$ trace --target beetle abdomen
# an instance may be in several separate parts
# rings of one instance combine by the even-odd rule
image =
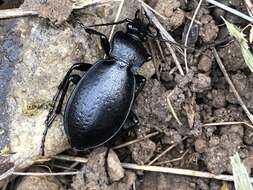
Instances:
[[[100,145],[110,139],[117,133],[124,123],[128,115],[134,98],[135,80],[133,73],[129,70],[127,66],[123,66],[112,60],[104,60],[99,62],[95,65],[85,74],[72,93],[67,103],[64,118],[64,127],[71,145],[75,148],[82,150]]]

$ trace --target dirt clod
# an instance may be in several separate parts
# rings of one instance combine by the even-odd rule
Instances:
[[[206,150],[207,146],[206,141],[204,139],[198,138],[195,142],[195,149],[198,153],[202,153]]]
[[[108,163],[108,173],[110,177],[111,181],[118,181],[124,177],[124,170],[121,165],[120,161],[115,152],[114,152],[110,150],[107,161]]]
[[[243,160],[243,163],[249,175],[250,175],[251,171],[253,167],[253,155],[249,155],[248,157]]]
[[[221,108],[225,106],[226,104],[226,98],[225,91],[221,90],[214,90],[216,89],[212,90],[212,106],[216,108]]]
[[[125,190],[130,190],[136,178],[134,173],[130,172],[131,171],[124,172],[120,165],[117,155],[110,150],[108,157],[108,162],[109,176],[107,175],[106,170],[106,161],[105,159],[107,148],[101,147],[96,149],[89,155],[88,162],[83,168],[84,174],[82,175],[77,175],[74,179],[72,185],[73,189],[76,190],[116,190],[120,189]]]
[[[176,0],[167,0],[165,1],[158,1],[155,7],[156,10],[163,14],[166,18],[167,19],[161,22],[165,24],[165,25],[168,30],[174,30],[179,27],[179,26],[183,24],[184,18],[184,12],[179,8],[180,6],[180,2]]]
[[[68,18],[72,11],[72,2],[69,0],[47,0],[46,3],[40,3],[40,0],[25,0],[21,7],[26,10],[31,10],[38,11],[40,16],[45,17],[43,18],[48,18],[49,20],[57,25],[61,24],[68,19]]]
[[[56,177],[50,176],[26,176],[25,178],[24,176],[18,184],[15,190],[46,190],[44,189],[51,190],[62,190],[64,189]],[[33,172],[48,172],[47,170],[39,168],[32,168],[28,171]]]
[[[212,60],[211,51],[206,51],[200,58],[198,65],[198,70],[202,72],[209,72],[211,68],[213,59]]]
[[[224,127],[222,131],[220,132],[222,133],[220,137],[216,136],[211,137],[209,141],[208,147],[206,149],[205,154],[204,152],[205,161],[208,170],[213,173],[219,174],[224,172],[228,172],[231,173],[231,168],[230,161],[229,157],[234,155],[235,153],[239,151],[242,145],[242,143],[243,127],[239,125],[238,126]]]
[[[146,163],[150,160],[153,155],[156,148],[156,144],[150,140],[149,139],[144,141],[143,141],[139,143],[136,143],[130,146],[130,149],[132,153],[132,159],[138,164],[142,165]]]
[[[224,65],[227,71],[236,71],[240,69],[244,69],[247,67],[242,56],[241,51],[239,46],[240,45],[235,42],[231,42],[233,43],[230,43],[226,46],[225,47],[220,49],[218,53],[219,53],[220,58],[221,58]]]
[[[191,87],[193,92],[203,92],[211,88],[211,79],[210,77],[205,75],[205,74],[200,73],[193,79],[193,83]]]
[[[144,177],[144,179],[139,189],[140,190],[192,190],[196,189],[196,185],[195,183],[191,181],[191,179],[186,177],[180,176],[168,175],[160,173],[146,173]]]
[[[203,24],[203,28],[202,26],[200,30],[200,35],[201,39],[205,42],[211,42],[215,40],[218,34],[219,29],[215,24],[215,22],[210,15],[205,15],[201,18],[200,22]]]

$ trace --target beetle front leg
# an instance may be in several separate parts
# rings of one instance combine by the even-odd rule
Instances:
[[[88,34],[92,35],[92,34],[100,36],[101,45],[103,50],[104,50],[107,57],[109,57],[110,48],[110,44],[108,39],[105,34],[103,34],[95,30],[90,28],[86,28],[85,30]]]
[[[80,20],[76,20],[75,22],[81,26],[79,27],[82,27],[88,34],[93,35],[98,35],[100,38],[102,48],[105,52],[106,56],[109,57],[110,48],[110,44],[108,39],[106,35],[94,29],[90,28],[91,27],[95,26],[97,25],[88,26],[88,27],[83,24]],[[99,26],[98,24],[97,26]]]

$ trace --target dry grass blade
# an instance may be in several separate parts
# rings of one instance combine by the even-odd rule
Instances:
[[[74,9],[80,9],[90,6],[96,5],[100,5],[107,4],[113,1],[118,1],[118,2],[121,0],[75,0],[72,7]]]
[[[13,9],[0,10],[0,19],[14,18],[18,17],[33,16],[37,16],[38,14],[38,12],[34,11],[27,11],[17,8]]]
[[[180,155],[180,157],[169,160],[156,163],[156,165],[161,165],[169,163],[178,161],[182,160],[189,151],[187,149],[182,155],[181,157]]]
[[[233,181],[233,176],[231,175],[216,175],[209,172],[205,172],[193,170],[185,169],[174,168],[166,167],[154,166],[140,165],[129,163],[122,163],[122,167],[126,169],[137,170],[147,171],[154,172],[158,172],[172,174],[187,176],[199,177],[204,178],[215,179],[225,181]],[[54,156],[53,158],[62,160],[73,161],[78,161],[81,163],[87,163],[88,160],[84,158],[78,157],[69,156],[63,155],[57,155],[59,156]],[[253,183],[253,178],[250,178],[250,182]]]
[[[172,149],[175,147],[187,138],[188,137],[184,137],[180,142],[175,143],[169,147],[156,157],[151,161],[147,164],[150,165],[152,165],[154,163],[163,156],[167,153]]]
[[[65,172],[49,173],[45,172],[41,173],[37,172],[15,172],[11,173],[14,175],[25,176],[60,176],[73,175],[82,174],[85,172],[83,171],[77,171],[75,172]]]
[[[153,12],[157,15],[161,17],[161,18],[165,20],[166,18],[166,17],[162,15],[154,9],[147,4],[143,1],[142,0],[138,0],[142,5],[142,6],[147,8]]]
[[[191,29],[195,19],[196,19],[197,14],[203,1],[204,0],[200,0],[197,7],[195,11],[192,19],[188,30],[186,34],[186,38],[185,41],[184,46],[187,47],[188,40]],[[188,68],[187,53],[187,50],[188,49],[184,48],[184,52],[185,64],[186,73],[188,73],[189,69]]]
[[[124,4],[124,0],[121,0],[121,2],[118,9],[114,22],[117,22],[119,20],[120,14],[122,11],[123,6]],[[116,25],[113,25],[112,28],[111,33],[110,31],[109,41],[111,41],[113,35]]]
[[[252,17],[253,14],[253,5],[251,1],[252,0],[244,0],[249,13]]]
[[[229,76],[219,56],[215,48],[212,48],[213,53],[216,60],[227,81],[230,87],[238,101],[241,106],[251,122],[253,125],[253,116],[248,109],[244,103],[242,99],[236,89],[233,83],[229,77]]]
[[[166,97],[167,103],[173,116],[179,125],[182,126],[182,123],[179,119],[172,105],[170,100],[169,95]]]
[[[114,150],[122,148],[136,143],[144,140],[157,135],[159,134],[159,132],[155,132],[150,134],[149,134],[141,138],[136,139],[122,144],[114,147],[111,149],[115,149]]]
[[[0,10],[0,19],[5,19],[21,17],[30,16],[37,16],[39,13],[36,11],[28,10],[24,10],[20,8],[14,8],[16,9],[12,9]],[[84,0],[79,0],[75,2],[72,7],[74,9],[81,9],[89,6],[105,4],[112,2],[117,2],[121,0],[88,0],[90,1]]]
[[[207,0],[207,2],[216,6],[222,9],[226,10],[226,11],[238,16],[252,23],[253,23],[253,18],[238,11],[223,4],[214,0]]]
[[[214,126],[218,126],[231,125],[235,125],[242,124],[247,126],[251,128],[252,130],[253,128],[253,126],[246,122],[218,122],[216,123],[207,123],[202,125],[205,127]]]
[[[172,43],[176,43],[176,42],[172,37],[161,24],[155,16],[147,7],[143,6],[144,9],[147,15],[152,22],[157,28],[161,34],[162,38],[168,41],[171,41]],[[179,71],[181,75],[184,75],[184,73],[179,61],[176,55],[176,54],[169,43],[166,43],[166,45],[168,48]],[[181,51],[181,50],[182,49],[178,50]]]
[[[231,161],[232,169],[233,171],[234,183],[236,190],[253,190],[252,186],[250,182],[251,182],[245,167],[241,161],[238,153],[236,151],[236,154],[232,157],[230,157]]]

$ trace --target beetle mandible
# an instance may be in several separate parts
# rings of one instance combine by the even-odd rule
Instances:
[[[45,122],[46,126],[43,136],[41,147],[42,151],[42,155],[44,155],[44,144],[46,135],[49,128],[57,115],[61,112],[64,100],[69,86],[71,82],[76,85],[68,99],[65,107],[64,116],[64,129],[71,147],[78,150],[85,150],[99,146],[107,142],[115,136],[120,130],[128,119],[134,123],[134,125],[138,125],[138,118],[132,110],[132,106],[135,99],[143,87],[146,79],[142,76],[135,73],[143,64],[152,58],[143,44],[146,40],[148,36],[151,36],[150,23],[146,24],[138,18],[139,11],[137,11],[133,20],[125,19],[119,22],[96,25],[92,26],[101,26],[119,24],[127,22],[126,32],[118,31],[113,35],[111,45],[105,35],[89,27],[85,27],[82,23],[78,22],[85,30],[89,34],[97,35],[100,37],[101,45],[105,52],[107,58],[98,60],[95,64],[79,63],[73,64],[66,74],[59,86],[56,94],[53,99],[51,108]],[[82,77],[71,72],[75,70],[84,71],[85,73]]]

